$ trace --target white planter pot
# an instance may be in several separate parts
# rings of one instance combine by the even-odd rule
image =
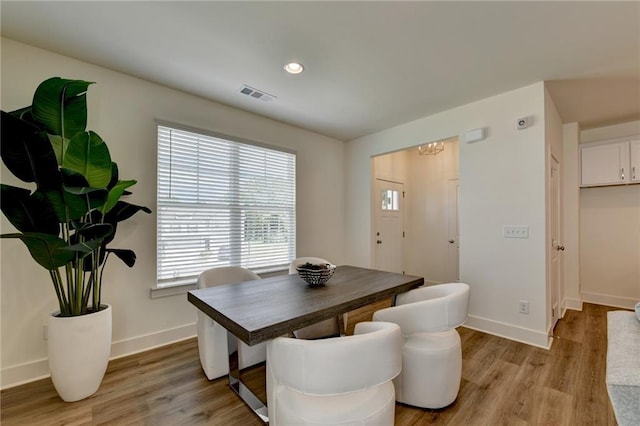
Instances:
[[[97,391],[105,373],[110,355],[112,332],[112,309],[110,305],[104,305],[106,309],[86,315],[71,317],[57,317],[58,312],[50,314],[48,324],[48,353],[51,376],[55,389],[63,400],[67,402],[77,401],[86,398]]]

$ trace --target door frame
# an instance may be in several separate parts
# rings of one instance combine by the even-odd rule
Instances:
[[[448,227],[448,232],[449,244],[453,244],[457,252],[456,257],[456,269],[457,267],[455,282],[460,282],[460,267],[459,244],[460,235],[459,224],[459,198],[460,178],[455,178],[453,179],[448,179],[447,186],[447,205]],[[455,207],[455,224],[452,224],[452,208]],[[452,246],[449,249],[449,254],[451,254]],[[452,260],[448,257],[447,263]]]
[[[548,281],[547,292],[548,290],[547,304],[548,334],[552,335],[557,321],[563,317],[563,284],[564,286],[563,262],[564,256],[558,247],[563,246],[562,205],[563,196],[562,187],[562,164],[554,154],[549,150],[547,161],[548,177],[547,195],[548,205],[548,228],[547,251],[548,255],[547,259]],[[556,223],[556,239],[554,239],[553,230],[554,216]],[[554,167],[557,168],[557,176],[555,180],[552,176]],[[557,256],[557,264],[554,269],[553,260],[554,256]],[[556,187],[554,192],[554,181]]]

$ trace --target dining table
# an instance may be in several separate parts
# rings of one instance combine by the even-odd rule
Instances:
[[[234,340],[239,340],[251,346],[282,336],[286,336],[296,330],[350,311],[413,289],[424,284],[424,278],[360,267],[344,265],[336,268],[332,277],[322,286],[310,286],[296,274],[280,275],[258,280],[254,280],[188,291],[188,301],[226,329],[229,341],[229,386],[254,412],[263,422],[268,423],[268,408],[240,379],[238,356]]]

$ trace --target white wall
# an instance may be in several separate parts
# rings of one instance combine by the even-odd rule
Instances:
[[[156,208],[156,118],[291,149],[297,150],[297,251],[300,256],[311,255],[329,258],[338,265],[344,263],[345,206],[344,201],[345,146],[342,142],[181,92],[6,39],[1,39],[1,108],[6,111],[29,105],[35,88],[44,79],[54,76],[95,81],[88,91],[89,127],[106,140],[123,178],[138,179],[130,202]],[[106,273],[103,300],[113,305],[113,339],[112,356],[118,356],[195,335],[195,308],[187,302],[186,295],[150,299],[150,288],[156,286],[156,216],[139,214],[118,227],[117,246],[134,249],[139,259],[132,270],[117,261],[109,262]],[[48,314],[58,307],[48,273],[36,265],[21,242],[1,240],[1,366],[3,387],[48,374],[43,328]],[[15,182],[3,167],[1,173],[3,183]],[[2,232],[11,232],[13,227],[2,217]]]
[[[546,328],[545,178],[544,83],[535,84],[427,117],[348,142],[346,156],[347,218],[346,259],[349,264],[368,266],[372,264],[371,251],[372,238],[371,227],[370,156],[415,146],[425,141],[445,139],[458,134],[460,141],[460,256],[461,280],[471,285],[471,299],[468,326],[536,345],[548,347]],[[502,237],[503,225],[529,225],[529,239],[506,239]],[[464,144],[463,133],[481,127],[488,128],[486,140],[470,144]],[[515,119],[527,115],[531,120],[531,125],[527,130],[516,131]],[[518,300],[527,300],[530,304],[530,315],[518,314]]]
[[[583,301],[622,307],[631,308],[640,300],[640,185],[632,185],[586,188],[580,188],[580,276]],[[631,136],[640,135],[640,120],[616,125],[580,131],[581,143]]]
[[[406,183],[409,177],[409,170],[408,166],[409,152],[404,150],[379,156],[372,158],[372,165],[374,172],[374,178],[397,182]]]

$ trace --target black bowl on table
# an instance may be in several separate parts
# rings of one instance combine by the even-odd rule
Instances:
[[[296,269],[298,271],[298,275],[310,286],[322,286],[331,278],[337,266],[330,264],[308,264],[299,265]]]

